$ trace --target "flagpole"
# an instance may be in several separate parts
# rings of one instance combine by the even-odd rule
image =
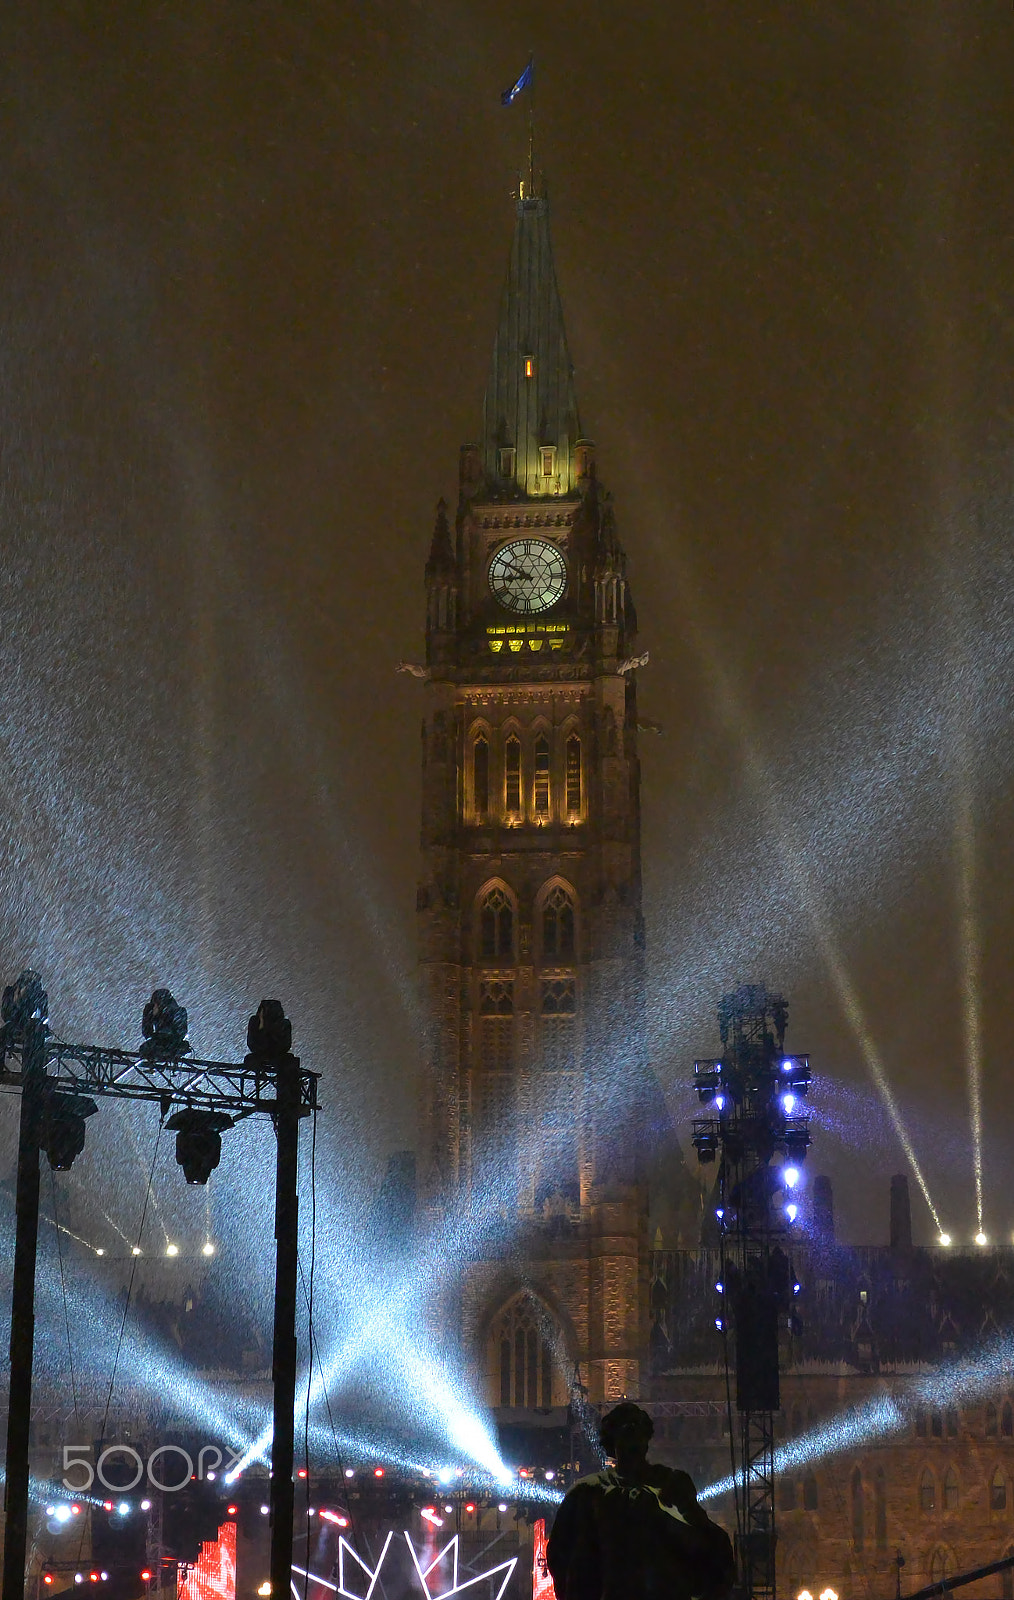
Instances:
[[[534,96],[535,92],[534,81],[534,54],[530,54],[528,70],[532,73],[529,88],[529,118],[529,195],[534,197],[535,193],[534,170]]]

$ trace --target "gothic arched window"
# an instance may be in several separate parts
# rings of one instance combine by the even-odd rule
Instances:
[[[936,1499],[935,1492],[935,1480],[931,1471],[927,1467],[921,1475],[919,1485],[919,1508],[922,1513],[931,1513],[935,1508]]]
[[[1005,1475],[1002,1468],[997,1467],[994,1472],[990,1481],[989,1495],[990,1511],[1005,1511],[1007,1507],[1007,1484]]]
[[[878,1549],[885,1549],[887,1545],[887,1502],[885,1473],[883,1468],[877,1468],[874,1477],[874,1496],[875,1542]]]
[[[540,735],[536,740],[534,748],[534,788],[533,792],[534,812],[537,818],[547,819],[550,814],[550,745],[545,735]]]
[[[939,1583],[953,1574],[955,1567],[955,1560],[953,1554],[945,1547],[938,1547],[933,1553],[930,1564],[930,1577],[932,1583]]]
[[[924,1438],[927,1433],[927,1414],[924,1407],[918,1406],[915,1413],[915,1429],[917,1437]]]
[[[568,818],[572,820],[580,816],[582,804],[581,740],[576,734],[569,737],[566,744],[565,801]]]
[[[958,1509],[959,1501],[959,1489],[957,1477],[953,1468],[948,1468],[945,1474],[943,1482],[943,1507],[945,1511],[954,1511]]]
[[[493,1392],[499,1405],[532,1409],[552,1407],[554,1367],[563,1363],[563,1341],[559,1329],[545,1306],[525,1294],[511,1302],[495,1319],[491,1332],[489,1346],[495,1365]]]
[[[520,819],[521,813],[521,746],[517,736],[511,735],[505,740],[504,753],[504,797],[505,811],[509,819]]]
[[[819,1508],[819,1499],[817,1479],[811,1471],[803,1479],[803,1504],[804,1510],[816,1512]]]
[[[473,796],[474,810],[478,820],[484,820],[488,814],[489,808],[489,745],[486,736],[480,733],[473,745]]]
[[[959,1434],[959,1414],[957,1409],[953,1407],[948,1407],[945,1414],[946,1428],[947,1436],[951,1438],[957,1438]]]
[[[513,960],[514,937],[513,904],[503,888],[495,887],[488,891],[483,900],[480,913],[480,959],[487,962],[500,961],[509,962]]]
[[[1011,1438],[1014,1433],[1014,1414],[1010,1400],[1004,1402],[1001,1414],[1001,1433],[1003,1437]]]
[[[934,1409],[931,1411],[930,1424],[930,1430],[932,1438],[942,1438],[943,1434],[943,1415],[941,1409]]]
[[[546,962],[569,961],[575,957],[575,921],[573,900],[567,891],[558,884],[547,895],[543,904],[542,921],[542,935],[543,957]]]
[[[986,1438],[995,1438],[997,1435],[997,1408],[992,1402],[988,1402],[985,1408],[985,1434]]]
[[[855,1550],[862,1550],[864,1542],[864,1508],[863,1485],[861,1471],[857,1466],[852,1473],[850,1485],[851,1493],[851,1516],[852,1542]]]

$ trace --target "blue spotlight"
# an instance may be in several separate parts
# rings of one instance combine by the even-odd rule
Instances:
[[[717,1281],[715,1286],[716,1291],[720,1294],[724,1294],[724,1285],[721,1281]]]
[[[790,1223],[794,1223],[798,1214],[798,1206],[794,1203],[790,1203],[785,1208],[785,1214]]]
[[[789,1189],[794,1189],[799,1181],[800,1175],[799,1168],[790,1166],[783,1169],[782,1177],[783,1177],[784,1186]]]
[[[796,1103],[796,1097],[790,1091],[782,1095],[781,1100],[782,1109],[786,1115],[790,1115],[795,1109]]]
[[[715,1317],[715,1326],[718,1332],[724,1331],[724,1323],[722,1317]]]
[[[788,1060],[783,1060],[781,1068],[782,1072],[785,1073],[791,1072],[793,1065],[793,1061],[786,1059]]]
[[[720,1110],[724,1109],[725,1101],[723,1094],[717,1094],[714,1099],[714,1103],[717,1109]]]

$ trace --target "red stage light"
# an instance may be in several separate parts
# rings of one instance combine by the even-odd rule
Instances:
[[[231,1504],[227,1506],[227,1515],[236,1515],[238,1512],[238,1506]]]
[[[382,1467],[374,1467],[374,1476],[379,1479],[385,1475],[385,1469]]]
[[[467,1513],[474,1513],[476,1508],[473,1503],[466,1503],[464,1508]]]

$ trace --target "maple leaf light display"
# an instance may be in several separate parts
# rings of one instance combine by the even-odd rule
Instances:
[[[468,1600],[502,1600],[517,1563],[517,1557],[511,1558],[484,1572],[465,1578],[459,1576],[459,1542],[457,1533],[424,1567],[427,1551],[417,1552],[406,1530],[404,1534],[421,1594],[427,1600],[449,1600],[458,1595],[467,1595]],[[392,1530],[387,1536],[375,1568],[369,1567],[343,1537],[339,1536],[338,1583],[293,1566],[294,1573],[347,1600],[372,1600],[395,1535]],[[295,1600],[303,1600],[300,1589],[293,1580],[291,1587]],[[449,1559],[451,1584],[446,1585],[446,1574],[440,1570]],[[349,1588],[349,1582],[357,1582],[359,1587]]]

